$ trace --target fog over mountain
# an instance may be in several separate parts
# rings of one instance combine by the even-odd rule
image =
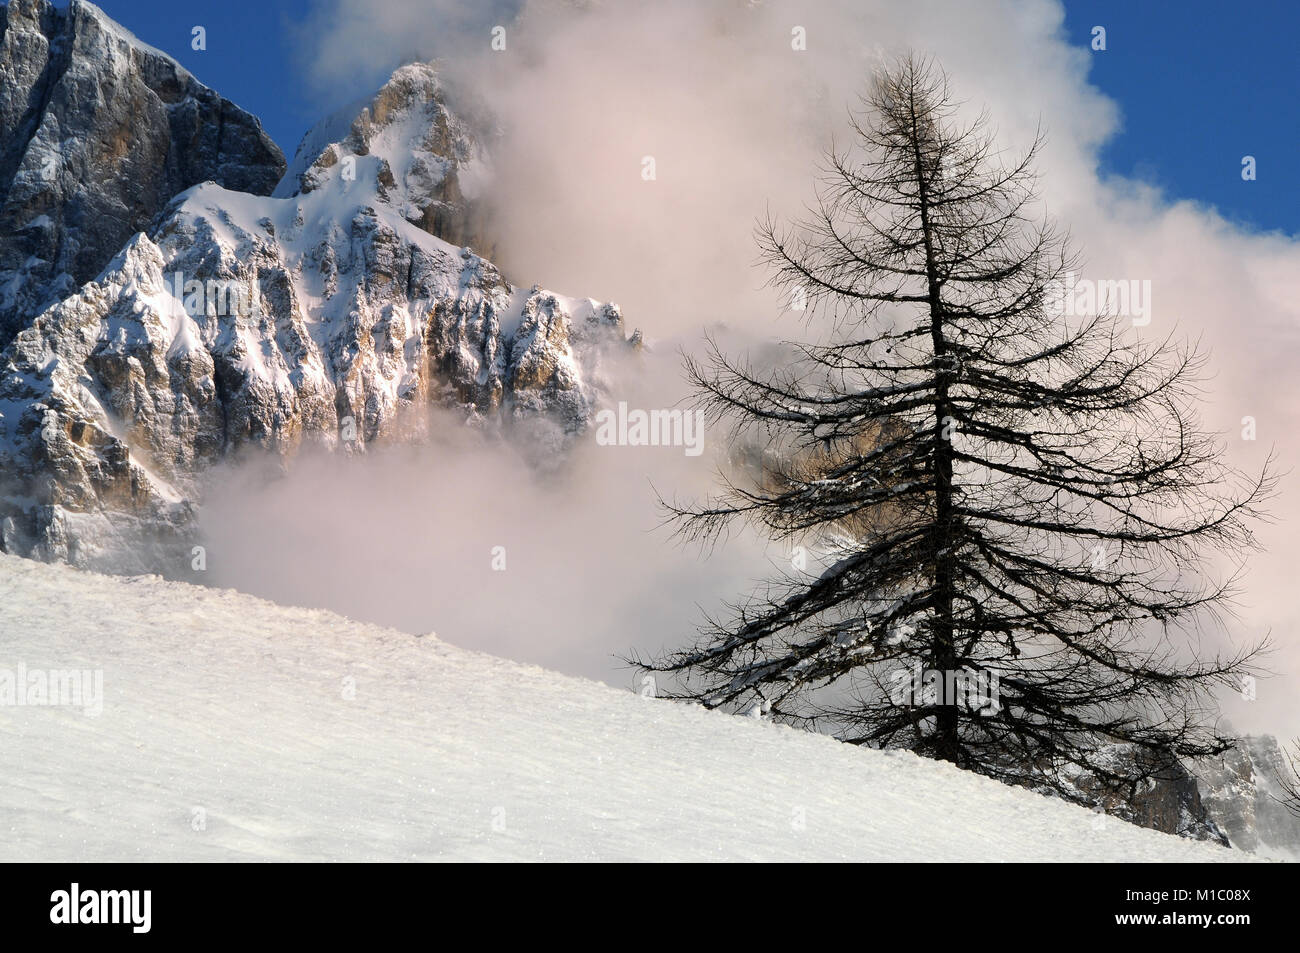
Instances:
[[[817,3],[671,0],[651,5],[626,2],[490,4],[473,9],[411,1],[388,4],[378,16],[341,2],[324,2],[300,31],[304,61],[324,99],[345,98],[390,70],[396,50],[437,57],[493,111],[500,137],[489,207],[500,265],[553,286],[613,300],[649,340],[695,350],[702,329],[725,323],[733,334],[758,339],[808,333],[755,267],[753,228],[758,216],[797,213],[811,197],[814,168],[829,141],[846,135],[846,112],[884,59],[906,48],[932,55],[943,64],[971,115],[986,107],[1008,154],[1024,147],[1042,125],[1048,140],[1038,163],[1044,210],[1068,227],[1083,256],[1080,279],[1151,281],[1150,322],[1133,334],[1198,338],[1212,357],[1200,412],[1210,427],[1224,434],[1230,459],[1245,470],[1257,469],[1274,448],[1285,476],[1271,511],[1276,521],[1258,530],[1265,552],[1253,559],[1232,632],[1240,645],[1272,633],[1274,670],[1300,671],[1300,617],[1290,594],[1292,567],[1300,559],[1294,434],[1300,433],[1300,386],[1289,365],[1300,338],[1300,246],[1294,236],[1251,231],[1192,201],[1172,201],[1144,182],[1098,175],[1098,151],[1123,123],[1116,106],[1088,82],[1092,53],[1065,38],[1061,5],[1044,0],[973,5],[951,0],[902,5],[833,0]],[[1225,696],[1224,710],[1240,730],[1300,734],[1300,684],[1287,675],[1258,682],[1255,698]],[[494,26],[504,26],[506,50],[493,50]],[[646,156],[654,159],[654,180],[642,177]]]

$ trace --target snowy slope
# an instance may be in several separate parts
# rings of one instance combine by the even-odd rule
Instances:
[[[104,707],[99,717],[74,707],[0,706],[0,860],[173,860],[484,860],[1241,861],[1248,855],[1135,827],[905,754],[855,750],[830,740],[762,722],[694,709],[452,647],[432,636],[420,638],[353,622],[326,612],[284,608],[245,596],[144,577],[119,579],[0,554],[0,670],[102,669]]]

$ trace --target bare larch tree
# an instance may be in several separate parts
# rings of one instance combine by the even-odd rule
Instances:
[[[878,74],[851,119],[853,145],[829,150],[816,201],[802,222],[759,224],[759,241],[777,287],[804,308],[815,343],[788,344],[793,359],[775,368],[728,357],[715,345],[686,368],[711,421],[734,447],[766,446],[760,473],[720,475],[722,491],[702,504],[666,503],[683,536],[713,544],[735,521],[749,522],[798,553],[815,553],[705,625],[692,648],[636,664],[672,676],[666,694],[726,710],[762,711],[781,722],[826,730],[852,744],[909,749],[1011,782],[1078,794],[1072,776],[1122,790],[1181,759],[1222,752],[1231,742],[1207,726],[1215,684],[1237,686],[1259,647],[1212,655],[1198,651],[1207,626],[1222,626],[1261,505],[1275,482],[1268,465],[1254,478],[1226,465],[1219,440],[1201,430],[1195,413],[1203,356],[1171,337],[1149,341],[1108,307],[1077,318],[1061,307],[1061,287],[1076,264],[1068,242],[1040,212],[1032,167],[1043,137],[1018,161],[1004,162],[984,116],[962,124],[945,75],[931,62],[908,56]],[[1137,756],[1116,760],[1117,744]]]

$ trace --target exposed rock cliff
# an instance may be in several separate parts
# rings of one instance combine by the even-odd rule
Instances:
[[[1234,748],[1215,758],[1207,758],[1187,765],[1175,764],[1161,767],[1150,780],[1131,793],[1097,796],[1098,784],[1074,772],[1066,776],[1085,801],[1097,802],[1097,809],[1144,827],[1203,840],[1210,840],[1271,859],[1300,861],[1300,821],[1279,800],[1282,794],[1278,779],[1289,771],[1276,738],[1267,735],[1239,737]],[[1139,754],[1130,746],[1114,745],[1108,753],[1126,769]]]
[[[1225,831],[1232,846],[1273,859],[1300,861],[1300,820],[1281,803],[1282,792],[1278,778],[1286,777],[1289,770],[1276,738],[1264,735],[1241,737],[1236,747],[1217,759],[1208,759],[1195,766],[1194,770],[1208,815]]]
[[[1120,776],[1147,775],[1147,779],[1128,790],[1114,791],[1102,784],[1099,779],[1072,766],[1061,772],[1061,782],[1083,803],[1092,804],[1095,810],[1141,826],[1172,834],[1229,845],[1229,839],[1207,810],[1195,777],[1183,764],[1153,755],[1129,744],[1113,744],[1098,752],[1100,761]]]
[[[134,233],[145,230],[177,192],[209,179],[235,191],[269,194],[285,171],[284,158],[256,119],[202,84],[168,56],[142,43],[91,4],[75,0],[63,11],[44,0],[14,0],[0,9],[0,264],[0,349],[48,303],[67,297],[100,272]]]
[[[466,236],[471,218],[461,183],[477,152],[473,137],[446,108],[434,68],[419,64],[403,67],[333,143],[320,129],[309,134],[277,197],[257,197],[206,183],[177,196],[149,234],[135,235],[96,279],[37,317],[0,356],[0,537],[4,550],[108,571],[177,573],[184,569],[205,470],[250,448],[290,456],[306,442],[358,452],[377,439],[394,438],[415,415],[402,413],[433,403],[525,431],[536,450],[558,452],[587,427],[602,387],[602,356],[632,349],[617,307],[508,284],[488,259],[433,235]]]

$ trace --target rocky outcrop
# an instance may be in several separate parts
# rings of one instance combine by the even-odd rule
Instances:
[[[0,292],[0,349],[47,304],[71,296],[82,284],[96,277],[132,235],[147,228],[175,194],[209,179],[235,191],[269,194],[285,172],[284,158],[257,119],[203,85],[168,56],[141,43],[92,4],[76,0],[60,11],[45,0],[14,0],[0,8]]]
[[[446,107],[432,66],[404,66],[333,143],[320,129],[308,136],[283,187],[273,197],[258,197],[205,182],[176,197],[150,233],[134,236],[97,278],[35,318],[0,357],[0,545],[6,551],[102,570],[175,574],[185,570],[205,474],[215,463],[255,451],[289,458],[308,443],[355,453],[380,440],[409,439],[428,405],[458,408],[471,418],[525,436],[538,457],[560,454],[587,427],[605,385],[606,356],[635,349],[616,306],[511,285],[487,259],[434,233],[458,237],[469,220],[462,183],[475,157],[475,141]]]
[[[1235,747],[1218,758],[1204,760],[1195,766],[1194,770],[1208,815],[1225,831],[1232,846],[1273,859],[1300,861],[1300,820],[1281,802],[1284,795],[1278,780],[1288,776],[1289,768],[1277,740],[1270,735],[1241,737]]]
[[[1187,763],[1149,763],[1150,777],[1130,791],[1105,793],[1100,783],[1074,770],[1061,775],[1074,799],[1094,806],[1094,810],[1166,833],[1212,841],[1271,859],[1300,861],[1300,820],[1284,806],[1279,779],[1288,776],[1289,767],[1276,739],[1268,735],[1240,737],[1223,755]],[[1105,751],[1112,767],[1129,775],[1142,755],[1132,746],[1114,745]]]
[[[1092,806],[1100,814],[1111,815],[1140,826],[1195,839],[1212,841],[1228,847],[1230,840],[1203,803],[1196,777],[1181,762],[1154,755],[1130,744],[1112,744],[1096,753],[1099,763],[1118,776],[1145,778],[1122,790],[1117,790],[1101,782],[1100,778],[1070,766],[1060,773],[1061,793],[1068,793],[1076,802]]]
[[[273,194],[277,197],[307,195],[340,179],[356,178],[358,160],[374,159],[379,197],[418,227],[454,245],[468,246],[490,260],[497,252],[487,229],[481,193],[490,174],[483,139],[491,134],[491,123],[475,108],[476,122],[470,123],[452,111],[447,88],[433,69],[419,63],[400,68],[370,102],[343,110],[319,124],[305,136],[287,173]]]

